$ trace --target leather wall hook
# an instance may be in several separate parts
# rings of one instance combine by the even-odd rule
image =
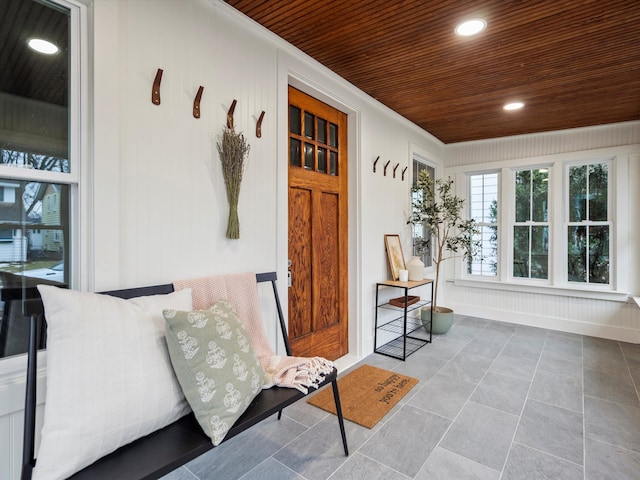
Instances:
[[[201,99],[203,91],[204,86],[200,86],[194,100],[193,109],[193,115],[196,119],[200,118],[201,113],[200,106]]]
[[[153,104],[160,105],[161,101],[160,94],[160,85],[162,77],[163,71],[162,69],[158,68],[153,84],[152,89],[152,94],[151,99]]]
[[[256,126],[256,136],[257,138],[261,138],[262,134],[261,129],[263,118],[264,120],[265,111],[262,111],[258,119]]]
[[[235,108],[237,103],[238,102],[234,99],[227,113],[227,128],[232,129],[234,128],[234,121],[233,117]]]
[[[405,172],[406,172],[408,167],[405,167],[402,172],[402,181],[406,180],[405,179]]]
[[[373,173],[376,173],[376,166],[380,158],[379,155],[374,162],[373,165]]]
[[[398,163],[394,166],[393,171],[393,178],[396,178],[396,171],[399,165],[399,163]]]
[[[389,162],[388,160],[384,166],[384,170],[383,173],[385,177],[387,173],[387,168],[390,163],[390,159]]]

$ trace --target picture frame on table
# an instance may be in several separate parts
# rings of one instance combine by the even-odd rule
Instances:
[[[405,269],[405,264],[401,242],[398,234],[385,234],[384,237],[386,250],[391,271],[392,279],[395,281],[399,279],[399,271]]]

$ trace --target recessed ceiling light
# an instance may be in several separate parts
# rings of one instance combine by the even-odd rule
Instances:
[[[51,55],[57,53],[59,50],[57,46],[50,42],[42,39],[33,38],[28,41],[29,47],[36,51],[40,53]]]
[[[504,105],[503,109],[509,111],[518,110],[524,107],[524,103],[522,102],[513,102]]]
[[[460,23],[455,29],[455,33],[460,36],[469,36],[474,35],[484,30],[487,26],[487,22],[483,19],[473,19]]]

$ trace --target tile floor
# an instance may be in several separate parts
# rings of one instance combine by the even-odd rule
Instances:
[[[519,479],[620,480],[640,478],[640,346],[456,315],[455,324],[447,335],[438,337],[403,362],[373,353],[362,361],[418,378],[419,384],[371,430],[346,421],[350,457],[344,457],[336,417],[301,401],[285,410],[282,420],[271,418],[166,476],[165,480],[241,479],[246,480],[434,479],[459,480]]]

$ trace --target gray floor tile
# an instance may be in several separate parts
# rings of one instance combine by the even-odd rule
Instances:
[[[640,453],[631,451],[593,440],[587,438],[585,444],[586,453],[585,480],[637,480],[640,475]]]
[[[525,403],[530,385],[530,382],[501,375],[488,372],[471,397],[471,400],[477,403],[519,416]]]
[[[620,342],[621,348],[626,359],[629,360],[634,360],[640,362],[640,344],[635,344],[623,342]]]
[[[538,370],[542,370],[564,376],[571,376],[581,378],[583,374],[583,367],[582,356],[576,356],[572,354],[562,354],[561,352],[549,351],[545,349],[543,351],[538,364]]]
[[[279,421],[273,416],[268,419],[195,459],[185,466],[200,480],[212,480],[222,478],[230,480],[237,479],[251,470],[305,431],[305,427],[285,416]]]
[[[418,472],[450,424],[449,420],[409,405],[406,405],[386,423],[361,447],[360,452],[365,455],[378,461],[396,471],[413,478]]]
[[[467,382],[463,380],[438,374],[431,378],[411,399],[408,403],[416,407],[423,409],[452,420],[456,417],[476,387],[476,383]]]
[[[517,337],[514,335],[507,343],[502,353],[518,358],[525,358],[533,360],[537,362],[541,354],[544,347],[544,339],[532,342],[529,339]]]
[[[466,317],[453,325],[448,335],[454,336],[457,338],[470,340],[475,337],[488,325],[488,321],[478,319],[471,317]]]
[[[514,444],[510,452],[501,480],[583,480],[584,476],[583,467],[579,465],[528,447],[518,444]]]
[[[304,480],[304,478],[271,457],[259,465],[242,477],[240,480]]]
[[[373,353],[366,357],[361,361],[353,367],[349,369],[349,371],[353,370],[361,365],[366,364],[386,369],[391,370],[399,364],[402,360],[395,359],[384,355]]]
[[[517,325],[513,338],[521,338],[525,339],[530,342],[534,342],[538,343],[540,342],[544,343],[548,335],[549,331],[545,329],[541,328],[524,325]]]
[[[465,316],[459,320],[456,324],[456,326],[463,326],[472,328],[477,331],[481,331],[490,324],[493,323],[491,320],[483,319],[477,317],[469,316]]]
[[[541,370],[536,373],[529,394],[529,398],[560,407],[583,413],[583,390],[582,379],[578,377],[567,377],[550,372]]]
[[[585,434],[587,438],[597,440],[640,453],[640,408],[632,407],[585,396]]]
[[[584,394],[590,396],[636,407],[640,407],[640,403],[635,386],[629,373],[623,375],[609,374],[603,372],[591,370],[584,368]]]
[[[488,371],[526,381],[530,381],[533,379],[538,363],[538,359],[529,357],[517,356],[508,352],[506,347],[500,355],[495,360]]]
[[[493,361],[492,359],[476,355],[469,354],[461,352],[448,362],[445,366],[441,368],[440,373],[469,382],[477,383],[483,378]]]
[[[307,427],[311,427],[331,414],[321,409],[307,403],[306,399],[297,402],[283,410],[283,415],[284,415]]]
[[[489,338],[483,333],[482,335],[477,337],[472,340],[462,349],[461,353],[480,356],[488,358],[492,360],[496,358],[504,348],[506,340],[502,340]]]
[[[528,400],[525,406],[515,438],[515,441],[521,444],[553,455],[577,464],[583,465],[583,416],[579,413],[533,400]]]
[[[497,480],[500,478],[500,472],[480,464],[442,448],[437,447],[433,452],[424,466],[415,478],[417,480]]]
[[[331,477],[331,480],[406,480],[410,478],[370,458],[355,452]]]
[[[640,360],[636,360],[635,358],[626,357],[626,361],[629,367],[629,370],[637,391],[640,391]]]
[[[161,480],[197,480],[197,477],[192,473],[185,467],[181,467],[162,477],[161,476]]]
[[[615,353],[605,351],[589,352],[585,351],[583,361],[583,365],[585,369],[596,371],[607,374],[626,375],[628,374],[628,368],[622,351]]]
[[[451,337],[446,337],[441,336],[437,337],[434,337],[433,343],[427,345],[416,352],[415,356],[433,356],[448,361],[458,353],[469,343],[469,339],[462,339]]]
[[[551,332],[545,341],[544,352],[553,353],[558,353],[562,355],[571,355],[579,357],[582,357],[582,339],[578,336],[575,337],[571,336],[559,335],[555,332]]]
[[[506,459],[517,423],[519,417],[499,411],[469,401],[459,415],[441,442],[439,446],[469,459],[496,470],[502,470],[504,463]]]
[[[349,458],[344,455],[337,419],[333,414],[325,419],[296,438],[275,454],[274,458],[299,474],[309,480],[325,480]],[[345,429],[350,452],[355,452],[372,435],[376,432],[376,427],[371,430],[345,420]]]
[[[589,353],[602,352],[606,352],[614,354],[619,354],[622,352],[620,342],[613,340],[587,336],[583,336],[583,345],[585,357]]]
[[[435,357],[429,357],[413,355],[406,359],[406,361],[401,363],[394,367],[393,371],[398,373],[416,378],[422,382],[429,380],[432,377],[446,364],[446,360]],[[428,345],[422,348],[428,348]]]

